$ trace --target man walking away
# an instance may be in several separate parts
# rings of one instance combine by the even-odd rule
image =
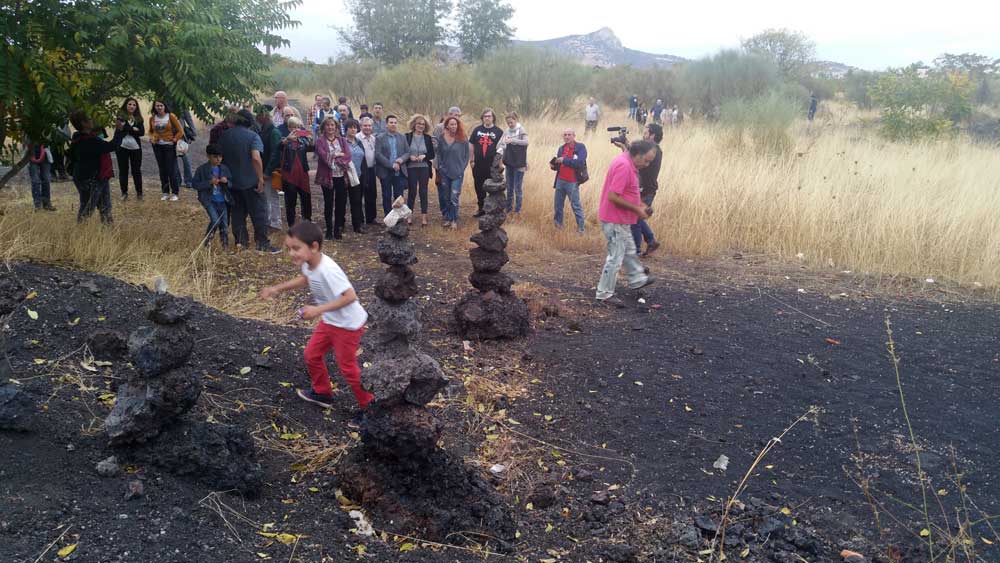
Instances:
[[[232,229],[236,243],[247,249],[250,242],[246,224],[248,214],[253,225],[255,243],[258,251],[274,254],[278,254],[282,251],[272,245],[267,237],[268,229],[267,205],[263,194],[264,188],[264,170],[262,158],[264,147],[260,136],[250,128],[254,120],[253,114],[244,109],[237,114],[234,127],[225,131],[220,137],[220,145],[223,155],[223,161],[231,171],[230,188],[233,200],[232,221]]]
[[[812,93],[811,95],[809,108],[808,113],[808,121],[813,122],[818,106],[818,100],[816,94]]]
[[[596,104],[595,99],[591,97],[588,104],[585,109],[585,133],[590,132],[596,132],[598,122],[600,115],[600,107]]]
[[[648,218],[647,209],[641,202],[638,175],[638,171],[647,167],[656,155],[656,147],[651,142],[643,140],[631,144],[628,151],[624,152],[613,160],[607,173],[600,199],[599,218],[607,243],[607,258],[597,287],[596,298],[599,302],[613,304],[619,307],[625,306],[621,301],[613,297],[619,271],[624,263],[629,288],[639,289],[653,283],[653,278],[647,275],[637,256],[630,228],[637,220]]]

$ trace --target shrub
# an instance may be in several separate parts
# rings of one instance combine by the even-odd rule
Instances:
[[[884,135],[893,140],[915,140],[923,138],[941,136],[955,131],[956,126],[971,115],[972,86],[967,75],[959,73],[932,73],[923,77],[915,67],[902,70],[891,71],[882,76],[870,90],[873,103],[882,110],[881,129]]]
[[[845,97],[859,108],[865,110],[872,109],[873,103],[870,93],[871,88],[876,84],[880,76],[879,73],[853,69],[849,71],[844,80],[844,87]]]
[[[740,148],[748,140],[756,151],[763,153],[778,154],[789,152],[793,144],[789,132],[790,127],[802,109],[802,102],[787,92],[779,90],[771,91],[751,99],[733,98],[725,101],[721,107],[720,116],[720,123],[730,131],[729,141]]]
[[[590,93],[603,104],[618,106],[626,105],[629,98],[634,94],[648,107],[657,99],[663,99],[666,104],[672,104],[678,101],[675,73],[671,70],[655,67],[647,69],[636,69],[626,65],[594,70],[591,78]]]
[[[506,48],[495,52],[476,65],[475,73],[490,95],[490,99],[499,106],[498,110],[517,109],[522,115],[533,116],[545,113],[564,114],[573,108],[575,102],[587,83],[589,75],[585,66],[565,60],[564,56],[548,50],[522,46]]]
[[[760,55],[743,53],[737,50],[724,50],[715,55],[685,64],[678,73],[677,79],[680,95],[686,105],[692,107],[694,111],[713,118],[718,117],[723,103],[729,100],[748,100],[760,97],[770,91],[780,89],[783,83],[780,73],[773,63]]]
[[[474,75],[472,68],[466,65],[441,65],[429,59],[411,59],[399,65],[379,71],[370,85],[370,91],[375,92],[388,110],[403,113],[421,113],[430,116],[433,122],[451,105],[458,105],[468,112],[471,107],[473,112],[483,107],[487,98],[483,86]]]

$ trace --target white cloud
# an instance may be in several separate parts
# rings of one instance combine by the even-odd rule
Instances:
[[[575,0],[570,3],[556,1],[510,0],[516,11],[513,23],[518,39],[536,40],[590,32],[609,26],[627,47],[654,53],[672,54],[692,58],[712,53],[724,47],[736,47],[741,39],[769,27],[785,27],[802,31],[815,40],[819,57],[871,69],[905,65],[920,60],[928,62],[944,52],[976,52],[1000,58],[1000,44],[996,40],[995,23],[1000,15],[1000,3],[971,0],[952,0],[946,5],[909,1],[842,0],[836,3],[801,0],[775,0],[755,2],[725,0],[713,2],[668,3],[661,0],[627,0],[621,3],[609,3],[604,0]],[[279,51],[287,56],[322,61],[341,52],[342,48],[332,27],[350,23],[347,11],[340,0],[304,0],[302,6],[292,13],[303,25],[283,33],[291,42],[291,47]]]

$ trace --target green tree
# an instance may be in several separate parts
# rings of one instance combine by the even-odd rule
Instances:
[[[870,93],[871,89],[878,81],[880,74],[876,72],[851,69],[844,78],[844,92],[847,99],[855,104],[859,109],[868,110],[872,108],[873,104]]]
[[[508,44],[515,30],[508,24],[514,13],[514,8],[504,0],[463,0],[457,4],[457,18],[458,30],[454,38],[461,49],[464,57],[468,61],[477,61],[494,50]]]
[[[953,132],[958,124],[968,119],[971,114],[972,86],[967,74],[959,73],[934,73],[924,76],[917,69],[908,68],[885,73],[871,89],[870,93],[873,103],[882,110],[881,126],[883,135],[895,140],[914,140],[927,137],[934,137]]]
[[[686,63],[677,70],[677,80],[679,93],[686,106],[692,107],[694,111],[714,119],[718,117],[723,103],[734,98],[748,100],[757,98],[770,91],[783,88],[784,84],[778,69],[771,60],[757,54],[750,54],[736,50],[726,50],[709,57]]]
[[[564,57],[552,51],[524,46],[517,46],[496,51],[476,65],[476,74],[489,92],[499,114],[506,110],[516,110],[523,115],[538,115],[545,112],[561,114],[570,110],[587,83],[589,73],[587,68],[580,64],[566,61]]]
[[[154,4],[144,0],[77,0],[71,3],[59,0],[38,0],[0,3],[0,27],[7,32],[0,61],[0,145],[14,168],[0,180],[2,186],[27,162],[17,146],[27,138],[48,142],[73,108],[91,111],[97,123],[107,123],[122,98],[128,95],[166,97],[204,118],[230,100],[250,100],[265,85],[268,59],[258,47],[277,47],[288,43],[274,32],[297,24],[286,13],[301,0],[215,0],[206,4],[195,0],[161,0]]]
[[[401,123],[405,123],[411,113],[421,113],[427,115],[432,123],[436,123],[438,118],[450,104],[465,108],[481,108],[485,102],[486,94],[482,84],[476,79],[470,66],[466,65],[443,65],[432,58],[406,60],[403,64],[379,71],[370,85],[371,91],[376,92],[388,111],[398,113]]]
[[[446,21],[452,10],[451,0],[344,0],[354,25],[338,29],[338,33],[356,57],[375,59],[387,64],[397,64],[407,59],[427,56],[436,49],[446,36],[445,29]]]
[[[989,104],[992,100],[992,94],[990,88],[990,79],[1000,74],[1000,59],[992,59],[987,56],[973,53],[953,54],[945,53],[933,61],[935,69],[946,72],[965,72],[976,86],[975,103],[980,104]]]
[[[740,42],[746,52],[763,56],[771,60],[785,77],[798,77],[803,75],[807,65],[815,59],[815,43],[803,33],[786,29],[768,29]]]

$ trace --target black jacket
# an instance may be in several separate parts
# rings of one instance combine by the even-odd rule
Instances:
[[[423,134],[423,136],[427,152],[426,154],[425,161],[430,167],[430,161],[433,161],[435,157],[433,138],[427,134]],[[413,135],[415,135],[411,132],[405,135],[408,147],[412,143]]]

